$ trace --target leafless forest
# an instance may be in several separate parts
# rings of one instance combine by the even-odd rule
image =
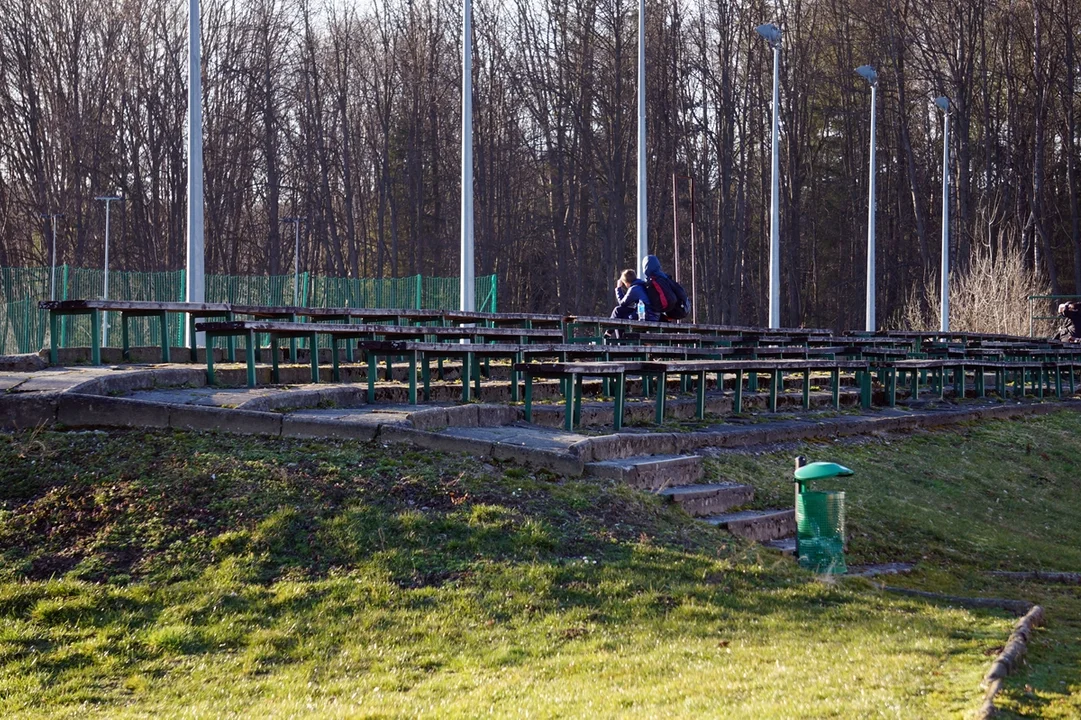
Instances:
[[[862,325],[870,88],[852,69],[866,62],[878,67],[878,305],[884,319],[939,265],[941,118],[930,100],[941,93],[952,98],[953,268],[962,274],[978,255],[1019,249],[1059,293],[1081,289],[1081,244],[1078,201],[1077,38],[1081,0],[650,0],[647,4],[649,235],[651,249],[671,264],[673,238],[672,173],[695,177],[699,320],[761,324],[765,320],[768,240],[771,51],[752,28],[772,20],[783,28],[781,98],[783,323],[853,328]],[[207,272],[277,274],[292,271],[292,230],[279,219],[297,213],[311,218],[300,244],[302,270],[353,277],[458,274],[461,6],[441,1],[204,0],[203,9]],[[634,262],[637,4],[631,0],[477,0],[474,10],[476,273],[499,273],[501,309],[581,312],[605,309],[617,270]],[[45,212],[61,211],[59,261],[90,267],[102,263],[103,207],[93,196],[119,190],[127,199],[114,207],[112,268],[155,271],[183,267],[185,242],[186,3],[181,0],[0,0],[0,266],[44,265],[49,261]],[[690,287],[689,194],[681,182],[678,209],[683,280]]]

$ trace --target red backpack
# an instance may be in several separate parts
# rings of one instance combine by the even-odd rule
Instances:
[[[659,275],[646,279],[646,285],[647,295],[659,314],[664,319],[676,320],[685,318],[688,314],[688,305],[686,293],[680,285],[673,280],[664,276]]]

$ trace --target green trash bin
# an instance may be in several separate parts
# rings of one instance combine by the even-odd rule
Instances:
[[[844,574],[847,570],[844,554],[845,536],[845,496],[843,491],[831,490],[811,490],[807,488],[807,482],[842,476],[854,475],[853,471],[836,463],[818,462],[808,464],[800,457],[795,471],[796,552],[800,566],[821,574]]]

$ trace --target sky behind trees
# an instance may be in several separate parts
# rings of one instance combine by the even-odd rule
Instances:
[[[977,254],[1018,250],[1062,293],[1081,289],[1076,118],[1078,0],[679,0],[646,2],[649,247],[670,267],[673,256],[672,173],[694,176],[700,321],[764,324],[767,317],[771,53],[753,27],[775,21],[784,31],[781,71],[782,323],[847,328],[863,326],[870,87],[853,70],[866,62],[878,68],[878,315],[885,320],[938,265],[941,224],[941,117],[931,100],[942,93],[952,98],[953,268],[961,274]],[[458,274],[461,5],[437,0],[320,3],[303,0],[205,0],[203,30],[207,273],[285,274],[292,270],[292,228],[279,219],[298,214],[310,218],[301,240],[301,270],[354,277]],[[474,151],[477,274],[498,273],[501,309],[584,312],[606,310],[617,271],[634,265],[637,3],[632,0],[476,0],[474,7]],[[0,4],[0,266],[47,265],[44,212],[61,211],[60,262],[100,266],[105,209],[93,196],[120,190],[127,200],[114,206],[110,258],[113,269],[157,270],[183,267],[185,246],[186,3],[175,0],[3,0]],[[682,280],[690,288],[689,193],[681,181],[677,204]]]

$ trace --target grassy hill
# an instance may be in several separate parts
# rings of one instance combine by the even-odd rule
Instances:
[[[0,715],[7,717],[473,717],[477,715],[547,717],[959,717],[980,705],[979,681],[1015,621],[1005,613],[973,611],[880,591],[864,579],[822,582],[787,560],[731,538],[641,493],[598,481],[571,480],[465,457],[351,443],[285,441],[175,433],[39,433],[0,435]],[[1023,422],[995,422],[948,431],[855,443],[815,444],[771,454],[729,454],[708,461],[708,474],[754,483],[762,504],[790,503],[792,454],[843,462],[858,473],[835,484],[848,491],[850,562],[917,561],[917,572],[890,583],[956,594],[1023,598],[1045,604],[1050,620],[1033,642],[1027,671],[1011,679],[1001,704],[1025,718],[1081,716],[1081,606],[1075,588],[1003,582],[983,573],[989,569],[1081,570],[1078,505],[1081,416],[1066,412]]]

